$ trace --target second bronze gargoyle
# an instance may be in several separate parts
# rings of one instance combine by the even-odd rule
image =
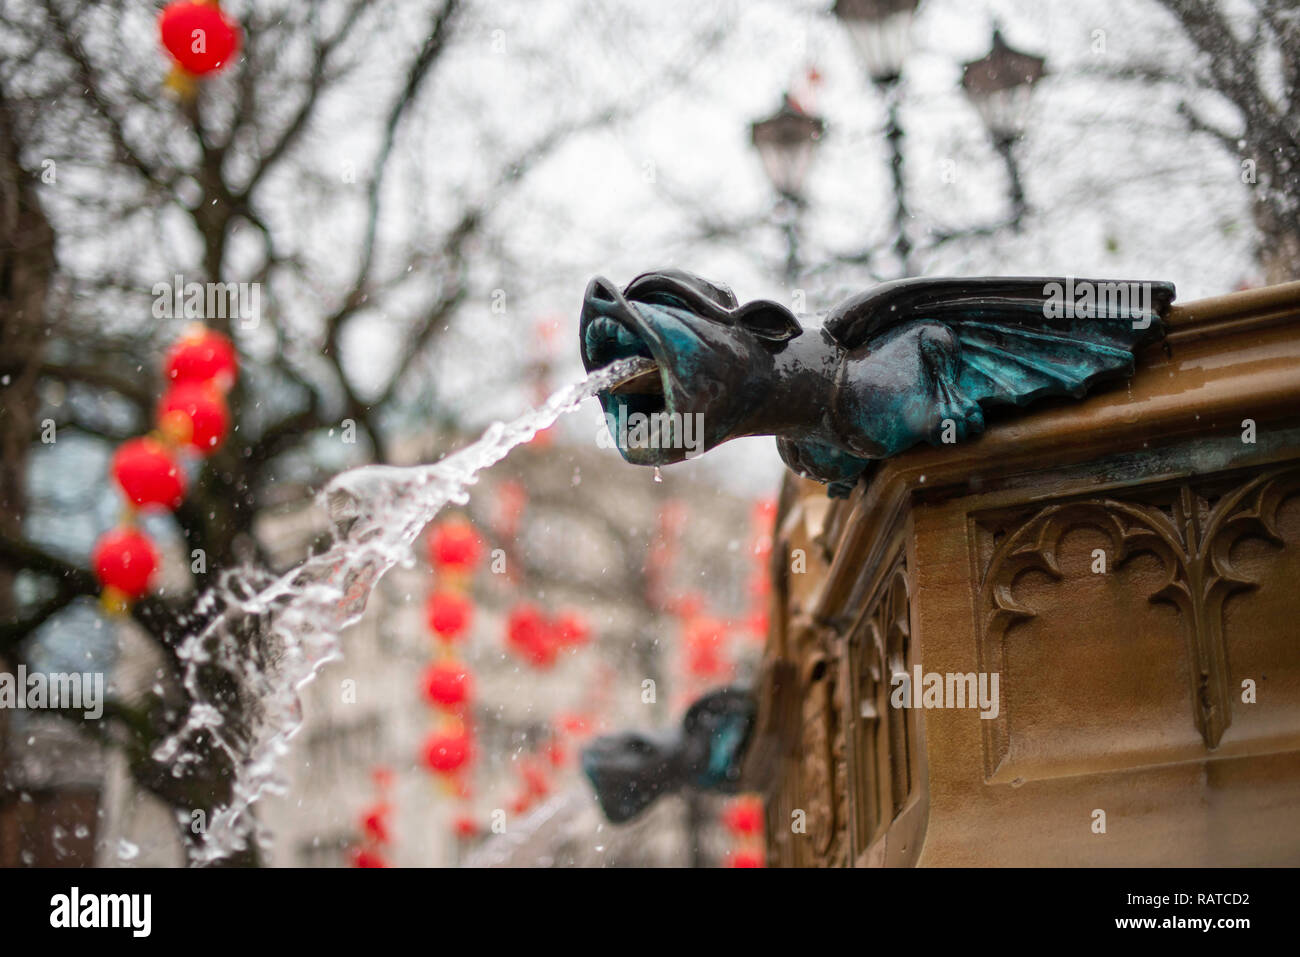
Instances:
[[[583,749],[582,766],[593,787],[600,806],[611,823],[623,823],[637,816],[661,796],[685,789],[733,794],[740,789],[742,766],[753,735],[758,706],[750,691],[737,687],[715,689],[694,702],[686,712],[679,727],[658,731],[630,731],[600,737]]]
[[[1136,350],[1164,336],[1163,320],[1174,296],[1173,284],[1060,278],[911,279],[885,283],[836,305],[818,327],[804,328],[786,307],[766,299],[740,305],[730,289],[677,269],[639,275],[622,290],[599,276],[586,289],[579,329],[584,364],[589,371],[630,355],[650,358],[656,366],[600,395],[609,428],[623,456],[634,464],[666,466],[740,436],[775,434],[782,459],[796,472],[829,484],[831,495],[845,495],[873,463],[925,441],[937,445],[962,441],[984,430],[986,409],[999,405],[1022,406],[1044,396],[1080,397],[1098,381],[1132,375]]]

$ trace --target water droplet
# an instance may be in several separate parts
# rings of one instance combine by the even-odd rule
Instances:
[[[659,483],[663,481],[660,467],[655,466],[653,472],[653,478],[654,482]]]

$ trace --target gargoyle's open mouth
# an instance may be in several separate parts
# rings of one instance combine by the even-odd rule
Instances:
[[[618,383],[599,397],[613,436],[622,454],[631,464],[666,465],[684,460],[687,451],[677,435],[673,435],[674,385],[671,375],[670,357],[634,306],[608,281],[597,277],[588,285],[580,325],[584,365],[588,371],[606,366],[618,359],[640,356],[652,360],[655,366]]]
[[[638,747],[639,735],[611,735],[598,738],[582,750],[581,767],[591,784],[600,807],[609,821],[616,824],[631,820],[663,794],[676,790],[678,783],[673,777],[663,752],[645,751]]]
[[[618,359],[640,356],[654,360],[650,348],[641,337],[613,318],[602,315],[590,323],[584,334],[584,349],[586,358],[593,368],[608,365]],[[616,383],[609,391],[617,395],[648,398],[658,396],[660,411],[664,405],[664,389],[660,366],[656,363],[654,368],[633,375]]]

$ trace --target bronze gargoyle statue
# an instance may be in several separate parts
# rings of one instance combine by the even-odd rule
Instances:
[[[644,356],[656,365],[600,395],[608,426],[624,458],[637,465],[668,465],[740,436],[774,434],[783,460],[797,472],[828,484],[831,495],[846,495],[874,461],[891,457],[918,443],[949,444],[983,432],[987,409],[999,405],[1021,406],[1044,396],[1080,397],[1098,381],[1132,375],[1135,350],[1164,336],[1163,318],[1175,294],[1172,283],[1043,278],[910,279],[885,283],[836,305],[819,326],[805,328],[785,306],[764,299],[740,305],[730,289],[677,269],[639,275],[622,290],[603,278],[593,279],[586,290],[579,328],[584,365],[589,371],[628,356]]]
[[[755,726],[757,704],[751,692],[732,686],[710,692],[693,703],[682,718],[681,727],[659,732],[626,732],[597,738],[582,751],[582,768],[592,784],[602,811],[612,823],[622,823],[638,815],[660,796],[688,787],[698,790],[733,793],[740,789],[741,766]]]

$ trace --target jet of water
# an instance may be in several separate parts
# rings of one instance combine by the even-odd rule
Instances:
[[[540,406],[509,422],[492,424],[476,442],[434,464],[402,468],[375,465],[353,469],[336,476],[317,497],[333,521],[332,545],[269,582],[246,571],[231,573],[198,603],[198,611],[214,617],[177,647],[190,709],[178,728],[154,749],[153,759],[168,765],[177,778],[218,751],[233,768],[230,801],[212,811],[201,839],[191,850],[191,864],[207,864],[243,850],[259,832],[250,809],[264,794],[282,792],[276,769],[302,719],[299,692],[325,664],[341,656],[339,632],[360,618],[379,579],[407,555],[421,531],[447,503],[463,504],[479,474],[591,396],[654,367],[650,359],[636,357],[619,360],[556,392]]]

